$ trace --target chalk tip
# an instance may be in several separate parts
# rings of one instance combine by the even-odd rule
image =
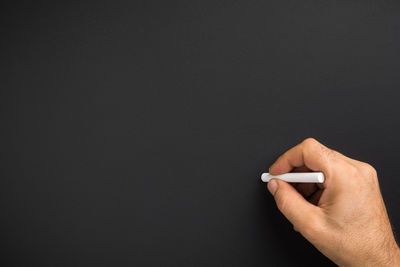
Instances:
[[[269,178],[268,180],[269,173],[263,173],[261,176],[261,180],[264,182],[268,182]]]

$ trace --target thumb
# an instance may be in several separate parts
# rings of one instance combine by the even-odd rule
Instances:
[[[310,203],[291,185],[284,181],[276,179],[273,179],[268,182],[268,189],[275,199],[278,208],[285,217],[293,224],[294,228],[300,232],[307,231],[312,229],[319,218],[320,212],[319,208]]]

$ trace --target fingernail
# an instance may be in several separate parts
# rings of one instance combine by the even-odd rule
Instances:
[[[278,187],[278,184],[275,179],[273,179],[268,182],[267,187],[269,191],[272,195],[274,195]]]

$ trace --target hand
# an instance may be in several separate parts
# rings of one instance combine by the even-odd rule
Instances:
[[[275,175],[292,172],[322,171],[325,175],[325,184],[290,184],[278,179],[271,180],[268,184],[268,189],[274,197],[278,208],[293,225],[295,230],[299,232],[322,253],[338,265],[345,266],[400,266],[400,250],[395,240],[380,191],[376,170],[369,164],[354,160],[326,147],[310,137],[280,156],[268,171]]]

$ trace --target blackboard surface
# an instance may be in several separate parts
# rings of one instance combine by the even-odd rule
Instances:
[[[47,3],[32,1],[1,3],[0,84],[1,114],[0,155],[1,260],[8,266],[316,266],[333,265],[295,231],[279,212],[259,177],[280,154],[303,139],[311,136],[351,157],[371,163],[378,171],[383,194],[395,232],[400,228],[399,127],[400,65],[400,1],[354,0],[186,1],[110,1]]]

